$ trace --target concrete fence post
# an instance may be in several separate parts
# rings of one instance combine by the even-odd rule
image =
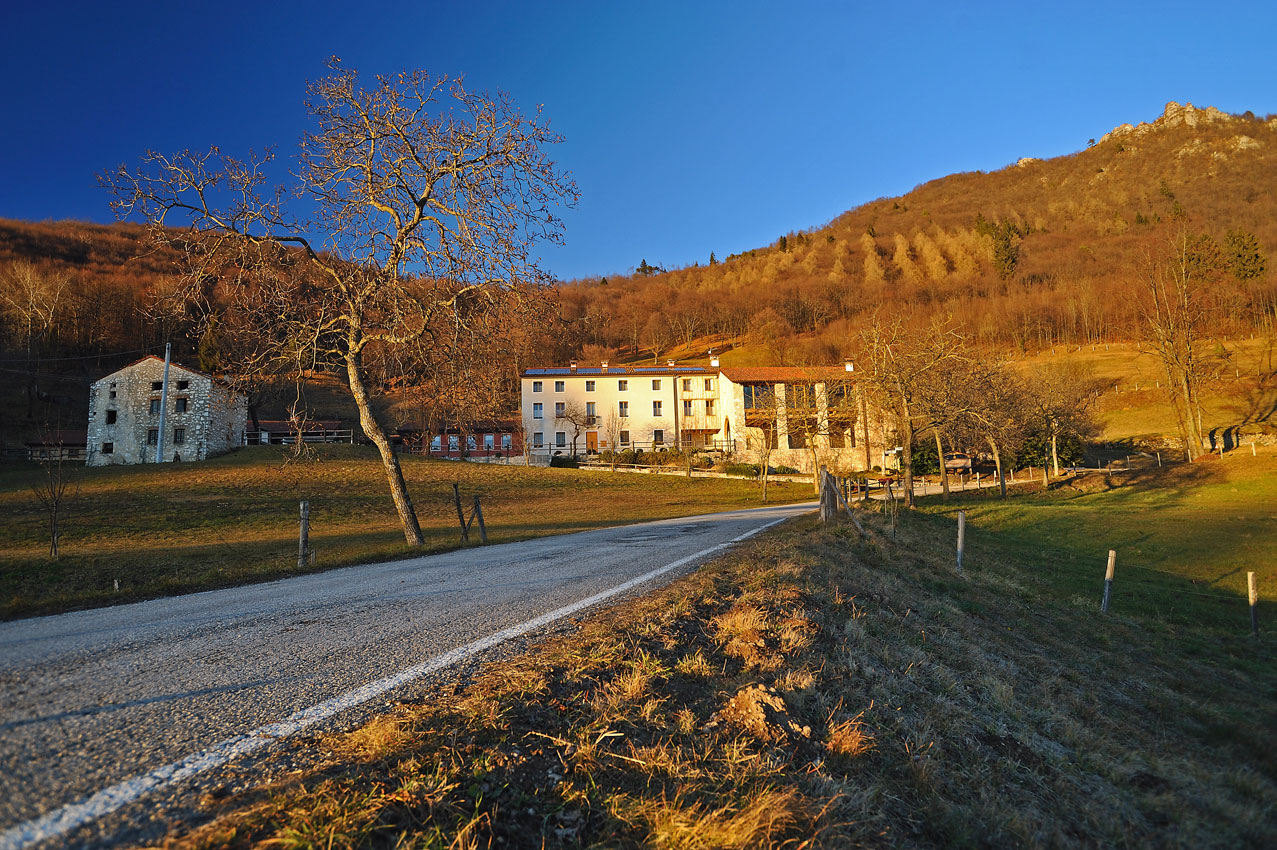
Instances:
[[[1111,590],[1115,572],[1115,566],[1116,554],[1115,550],[1110,550],[1108,556],[1101,609],[1102,613],[1107,613],[1109,609]]]
[[[303,500],[300,504],[299,543],[297,567],[303,570],[308,564],[310,553],[308,540],[309,532],[309,501]]]
[[[958,511],[957,541],[957,547],[956,564],[958,571],[962,570],[965,544],[965,534],[966,520],[965,511]]]

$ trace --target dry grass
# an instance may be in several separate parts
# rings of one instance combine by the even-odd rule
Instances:
[[[849,530],[795,522],[645,599],[604,612],[516,660],[494,665],[457,695],[442,695],[356,736],[355,756],[340,736],[307,742],[319,765],[302,785],[282,786],[212,809],[222,819],[172,843],[181,848],[269,846],[328,847],[1046,847],[1225,847],[1266,845],[1277,831],[1277,756],[1265,742],[1277,724],[1277,671],[1268,637],[1256,642],[1241,628],[1167,632],[1157,616],[1096,616],[1096,600],[1037,580],[1037,563],[988,533],[972,551],[965,576],[952,572],[949,528],[936,535],[940,516],[905,516],[898,537],[867,545]]]
[[[81,470],[79,494],[66,521],[59,562],[47,561],[48,544],[38,504],[29,488],[41,473],[35,465],[15,464],[0,468],[0,616],[5,618],[148,598],[277,578],[297,573],[298,501],[311,502],[311,541],[316,569],[422,554],[405,546],[380,464],[371,448],[327,445],[314,461],[290,461],[279,447],[249,448],[209,462]],[[437,461],[404,457],[404,472],[426,536],[425,553],[443,551],[461,546],[451,487],[458,481],[467,511],[475,494],[481,496],[490,542],[505,542],[545,535],[761,504],[757,484],[738,480],[692,479]],[[811,498],[804,486],[772,484],[773,502]]]

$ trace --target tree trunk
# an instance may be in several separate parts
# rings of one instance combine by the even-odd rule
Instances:
[[[939,430],[934,430],[934,434],[939,464],[943,499],[947,501],[950,496],[950,485],[946,466],[943,457],[942,442]]]
[[[1007,498],[1005,471],[1004,472],[999,449],[995,440],[991,438],[986,438],[991,448],[997,471],[1001,498]]]
[[[862,429],[864,452],[864,468],[867,472],[872,469],[872,461],[869,432],[867,400],[863,391],[859,393],[861,412],[860,418],[863,424]]]
[[[1058,455],[1058,434],[1053,431],[1051,437],[1051,445],[1054,474],[1057,478],[1061,475],[1060,466]]]
[[[912,424],[907,401],[902,406],[902,416],[900,424],[900,438],[902,442],[902,463],[903,483],[906,493],[906,506],[911,509],[915,506],[913,486],[912,449],[912,439],[913,433]]]
[[[407,543],[414,546],[423,546],[424,538],[415,511],[407,491],[399,460],[384,432],[375,419],[363,379],[361,357],[353,345],[346,355],[347,372],[352,396],[358,409],[361,426],[365,434],[378,449],[385,469],[393,501],[400,520]]]

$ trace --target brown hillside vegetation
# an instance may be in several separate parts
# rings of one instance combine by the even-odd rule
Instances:
[[[772,359],[826,363],[845,353],[852,325],[874,311],[916,311],[922,321],[939,314],[953,319],[985,345],[1023,350],[1067,342],[1082,343],[1138,337],[1142,331],[1140,307],[1150,254],[1156,254],[1180,228],[1211,236],[1222,247],[1229,272],[1214,295],[1214,331],[1224,333],[1272,327],[1277,289],[1269,258],[1277,247],[1277,120],[1169,104],[1164,115],[1151,124],[1121,126],[1084,151],[1048,160],[1026,159],[995,172],[954,174],[925,184],[897,199],[880,199],[847,212],[822,228],[781,236],[776,243],[716,263],[655,274],[579,282],[563,291],[565,315],[577,324],[581,343],[654,354],[711,334],[752,341]]]

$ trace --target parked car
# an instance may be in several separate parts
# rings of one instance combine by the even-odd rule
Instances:
[[[959,452],[944,453],[944,461],[945,469],[950,472],[967,473],[971,471],[972,465],[972,460],[969,455]]]

